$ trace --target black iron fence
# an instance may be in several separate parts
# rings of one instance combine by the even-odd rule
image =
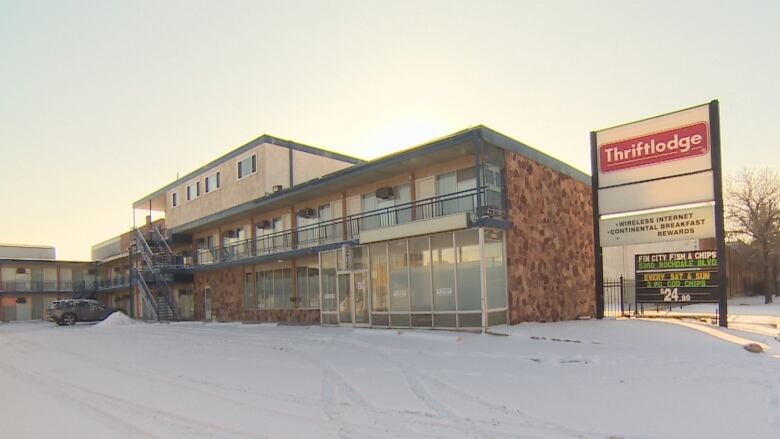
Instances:
[[[627,279],[622,276],[618,278],[608,279],[604,279],[603,287],[604,301],[604,315],[612,317],[630,317],[636,314],[637,310],[635,287],[636,284],[634,279]]]

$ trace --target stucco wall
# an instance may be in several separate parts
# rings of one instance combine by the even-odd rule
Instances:
[[[261,197],[273,191],[273,186],[280,185],[284,188],[289,187],[289,148],[266,143],[251,149],[236,157],[202,172],[197,176],[188,180],[182,180],[180,185],[166,192],[166,221],[169,227],[175,227],[223,210]],[[351,163],[295,150],[294,155],[294,179],[296,184],[351,166]],[[237,170],[238,162],[253,155],[257,156],[257,172],[238,179]],[[205,178],[220,171],[220,188],[205,193]],[[186,187],[200,180],[201,196],[186,201]],[[178,207],[172,207],[172,195],[175,191],[178,195]]]
[[[505,152],[508,217],[512,224],[507,237],[507,251],[510,322],[514,324],[525,321],[553,321],[574,319],[581,316],[592,316],[595,312],[595,281],[591,195],[590,186],[512,152]]]

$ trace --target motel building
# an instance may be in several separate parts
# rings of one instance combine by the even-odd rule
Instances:
[[[48,318],[47,310],[50,303],[55,300],[71,298],[89,294],[96,280],[96,269],[94,263],[87,261],[74,261],[56,260],[55,255],[55,247],[45,246],[13,245],[0,244],[0,322],[19,321],[44,320]]]
[[[145,226],[93,247],[93,256],[99,263],[101,279],[114,274],[122,280],[116,288],[98,288],[95,295],[110,304],[123,303],[135,317],[227,321],[278,322],[366,327],[481,329],[510,323],[571,319],[594,314],[593,230],[589,176],[524,144],[481,125],[370,162],[265,135],[209,163],[133,203],[134,211],[148,214]]]
[[[494,326],[530,321],[555,321],[595,315],[594,251],[590,177],[552,157],[486,127],[478,126],[370,162],[264,135],[134,202],[133,211],[147,217],[146,223],[92,246],[91,262],[55,261],[54,254],[13,256],[1,260],[3,320],[44,319],[47,301],[65,298],[94,298],[137,319],[268,322],[375,327],[484,330]]]

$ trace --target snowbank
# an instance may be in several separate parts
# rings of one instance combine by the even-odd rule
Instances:
[[[94,327],[108,327],[127,326],[139,324],[140,323],[130,318],[121,311],[116,311],[104,320],[96,325]]]

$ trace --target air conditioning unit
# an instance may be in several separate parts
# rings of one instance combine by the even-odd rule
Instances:
[[[391,199],[395,198],[394,188],[392,187],[383,187],[378,189],[377,189],[375,194],[376,198],[384,200]]]
[[[311,208],[303,208],[298,211],[298,216],[305,218],[312,218],[316,217],[316,213],[315,209]]]
[[[256,227],[262,229],[268,229],[272,228],[271,222],[268,220],[264,220],[257,223],[256,222]]]
[[[281,191],[283,188],[283,186],[281,185],[274,185],[273,188],[273,193]]]

